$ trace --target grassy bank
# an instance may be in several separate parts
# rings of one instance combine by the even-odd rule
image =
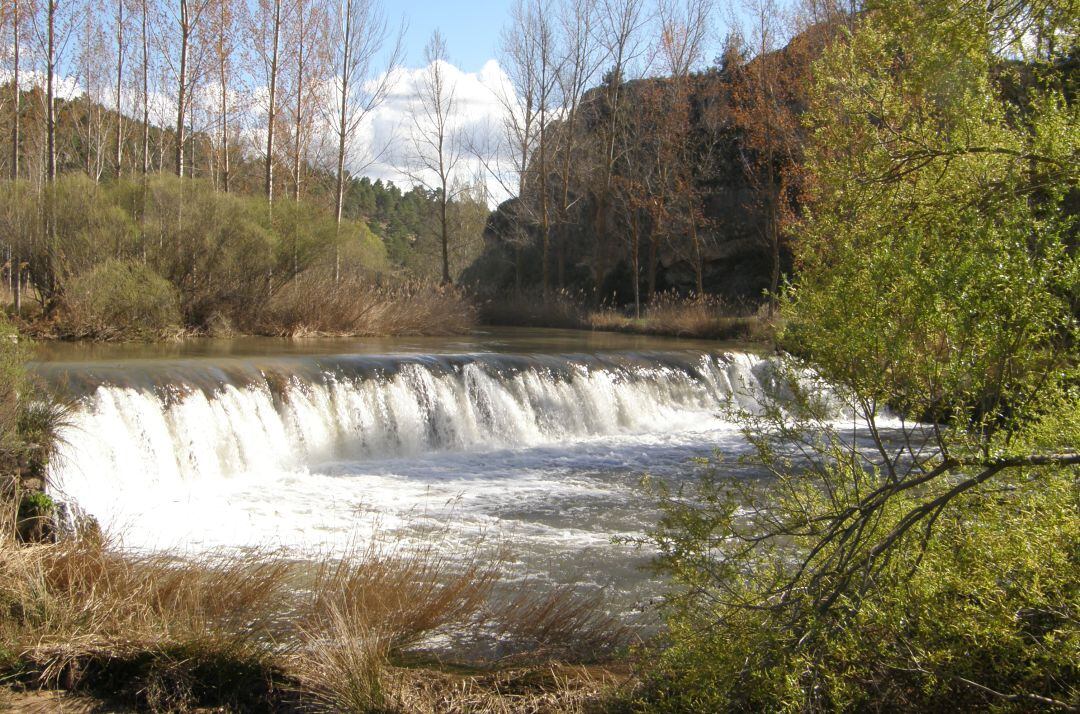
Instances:
[[[473,551],[450,560],[430,548],[410,548],[400,544],[372,546],[309,563],[274,552],[230,552],[192,557],[124,552],[100,537],[86,535],[54,543],[19,545],[6,536],[0,545],[0,679],[16,687],[79,690],[138,710],[175,711],[202,705],[238,710],[443,712],[448,711],[582,711],[615,699],[628,678],[601,664],[627,644],[627,634],[592,601],[578,601],[568,590],[497,598],[501,560],[479,544]],[[518,642],[514,658],[498,661],[441,662],[425,655],[425,643],[436,637],[465,642],[481,636]]]
[[[642,308],[640,318],[627,310],[608,307],[590,308],[585,297],[557,291],[545,296],[537,291],[480,301],[479,318],[483,324],[502,326],[522,326],[594,330],[649,335],[703,339],[734,340],[769,340],[774,328],[763,311],[753,306],[734,306],[715,296],[685,297],[665,293],[657,295]]]

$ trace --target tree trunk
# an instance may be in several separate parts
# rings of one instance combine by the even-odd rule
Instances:
[[[57,4],[57,0],[47,0],[47,55],[46,104],[47,158],[46,181],[51,184],[56,178],[56,129],[54,95],[54,80],[56,67],[55,44],[55,19]]]
[[[11,156],[11,176],[13,180],[17,180],[19,176],[19,161],[20,125],[21,99],[19,82],[20,60],[20,0],[13,0],[13,75],[12,79],[13,97],[13,104]]]
[[[122,174],[123,132],[123,121],[121,96],[124,58],[124,18],[123,13],[125,0],[117,0],[118,6],[117,13],[117,62],[116,85],[116,102],[115,106],[116,118],[115,155],[115,176],[119,179]]]
[[[269,77],[269,87],[265,174],[265,191],[268,202],[272,204],[273,200],[273,165],[274,137],[276,118],[276,95],[278,68],[278,54],[281,19],[281,0],[275,0],[274,5],[271,58]]]
[[[226,52],[226,44],[227,21],[226,4],[223,0],[219,5],[219,27],[218,48],[220,95],[219,99],[220,107],[222,154],[221,164],[222,186],[224,192],[229,194],[230,190],[229,124],[227,91],[228,87],[228,72]]]
[[[142,0],[141,7],[142,72],[143,115],[142,120],[143,124],[142,139],[142,162],[141,171],[144,183],[149,170],[150,157],[149,152],[149,102],[148,81],[149,67],[148,28],[148,0]]]
[[[301,140],[303,109],[304,54],[304,42],[305,36],[303,7],[298,7],[298,23],[299,27],[296,101],[294,132],[293,173],[294,189],[294,200],[299,204],[301,192]],[[296,260],[294,254],[294,278],[296,270]]]
[[[178,79],[176,132],[175,163],[175,173],[181,179],[184,175],[185,146],[185,128],[184,124],[187,87],[187,64],[190,36],[189,11],[188,0],[180,0],[180,34],[181,46]]]
[[[451,281],[449,269],[448,252],[448,237],[449,233],[448,226],[446,179],[444,177],[440,195],[440,209],[442,256],[442,285],[449,285]]]
[[[640,280],[639,251],[639,243],[640,237],[638,212],[634,209],[631,221],[632,235],[632,255],[631,266],[635,314],[636,319],[641,319]]]

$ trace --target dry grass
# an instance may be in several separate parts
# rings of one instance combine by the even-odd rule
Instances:
[[[344,277],[335,284],[330,276],[313,274],[296,280],[277,293],[262,313],[253,331],[262,334],[285,336],[317,336],[449,335],[466,333],[476,325],[477,312],[471,301],[459,290],[412,284],[389,287],[379,287],[359,276]]]
[[[52,544],[21,546],[7,540],[0,542],[0,681],[13,678],[26,686],[89,690],[105,693],[144,711],[178,711],[198,705],[251,709],[301,705],[336,711],[580,711],[611,684],[578,677],[562,682],[552,674],[517,693],[503,691],[513,676],[500,672],[457,675],[445,670],[401,666],[406,652],[419,653],[431,637],[460,636],[493,626],[540,643],[563,642],[549,652],[568,657],[575,629],[581,636],[583,659],[614,651],[601,643],[626,641],[593,601],[576,601],[573,591],[558,591],[545,598],[498,607],[490,601],[503,560],[482,544],[452,559],[433,548],[375,545],[316,562],[291,560],[275,552],[235,552],[183,558],[162,554],[136,554],[120,551],[102,538],[84,537]],[[551,665],[533,664],[528,672]],[[594,645],[603,651],[584,652]]]
[[[702,296],[690,298],[682,298],[670,293],[661,293],[642,309],[642,316],[637,318],[622,311],[607,309],[594,312],[588,316],[588,323],[593,329],[600,330],[707,339],[764,339],[768,337],[767,321],[759,310],[749,307],[732,306],[717,296]]]

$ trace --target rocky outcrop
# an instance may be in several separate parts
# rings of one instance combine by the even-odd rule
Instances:
[[[771,283],[772,249],[765,237],[762,193],[747,172],[748,145],[735,113],[737,82],[748,83],[754,75],[753,62],[733,70],[715,68],[690,78],[688,105],[692,193],[697,215],[692,236],[686,201],[669,196],[663,219],[639,207],[637,220],[630,218],[625,203],[605,192],[602,179],[602,139],[611,115],[604,85],[587,92],[574,130],[575,166],[567,191],[572,210],[561,215],[556,208],[563,204],[562,166],[553,166],[549,176],[552,219],[549,275],[553,285],[603,301],[626,305],[634,299],[630,244],[634,226],[638,231],[640,289],[645,294],[648,290],[690,293],[696,289],[699,253],[704,291],[737,303],[758,302]],[[485,234],[485,251],[461,280],[487,294],[540,285],[543,272],[543,254],[538,223],[537,156],[530,165],[532,191],[499,206],[489,217]],[[666,91],[672,80],[656,78],[627,82],[619,87],[627,113],[623,153],[628,154],[655,141],[656,118],[645,118],[648,99]],[[824,43],[824,31],[813,27],[775,55],[793,73],[803,72]],[[647,147],[641,156],[616,166],[614,181],[643,181],[633,174],[648,156]],[[566,122],[549,125],[553,144],[565,145]],[[793,94],[785,100],[793,112],[801,112],[800,102]],[[786,249],[781,254],[782,270],[791,267]],[[794,201],[796,192],[790,189],[784,200]]]

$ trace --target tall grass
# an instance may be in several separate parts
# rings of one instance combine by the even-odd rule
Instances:
[[[768,336],[769,328],[759,309],[748,305],[732,305],[720,297],[708,295],[684,297],[671,293],[659,293],[643,308],[640,319],[622,310],[608,308],[590,313],[587,320],[591,328],[599,330],[709,339],[762,339]]]
[[[472,302],[460,291],[452,288],[440,288],[411,283],[392,286],[376,286],[369,277],[351,276],[334,281],[332,274],[313,272],[290,283],[274,296],[257,321],[253,331],[263,334],[286,336],[319,336],[446,335],[466,332],[476,325],[476,310]]]
[[[0,680],[14,678],[28,686],[86,688],[107,691],[138,707],[156,711],[180,710],[195,704],[259,709],[299,700],[335,711],[445,711],[436,703],[480,697],[484,677],[432,679],[443,683],[437,690],[398,660],[407,652],[421,650],[428,638],[475,632],[493,623],[492,595],[504,559],[482,543],[451,558],[433,545],[416,548],[400,542],[369,546],[310,563],[270,551],[235,551],[183,557],[167,553],[132,553],[121,550],[105,538],[85,536],[50,544],[20,546],[6,539],[0,543]],[[582,612],[574,605],[559,605],[549,611]],[[586,620],[568,614],[564,630]],[[546,684],[533,694],[545,698],[553,697]],[[574,593],[562,592],[555,597],[570,602]]]

